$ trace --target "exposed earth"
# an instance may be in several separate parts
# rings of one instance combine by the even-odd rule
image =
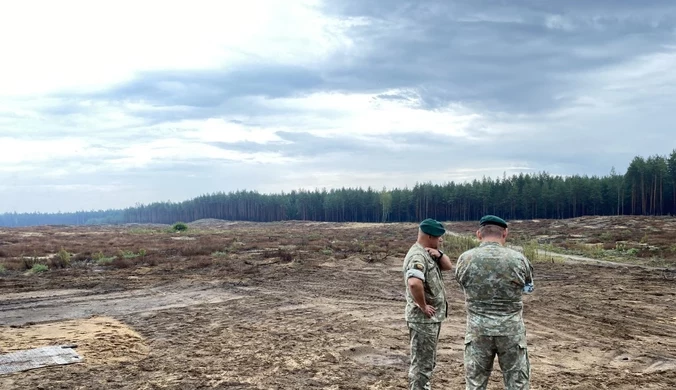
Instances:
[[[1,389],[405,389],[408,364],[408,336],[404,320],[404,285],[401,269],[402,258],[416,237],[416,224],[373,224],[300,222],[256,223],[204,220],[191,223],[187,232],[171,232],[168,225],[93,226],[89,227],[51,226],[0,230],[0,335],[0,354],[47,345],[75,344],[84,362],[38,369],[0,376]],[[513,222],[511,228],[514,239],[536,239],[565,251],[595,244],[614,256],[597,265],[578,252],[575,262],[561,258],[535,261],[536,291],[524,299],[532,373],[532,389],[676,389],[676,260],[672,245],[676,244],[676,218],[585,217],[581,219]],[[438,365],[433,378],[433,389],[464,389],[462,356],[465,320],[462,292],[449,271],[445,276],[451,314],[442,327]],[[476,229],[475,223],[445,223],[454,234],[467,234]],[[489,389],[502,389],[499,367],[496,361]],[[36,263],[50,267],[45,273],[26,270]],[[73,255],[68,258],[58,257],[61,249]]]

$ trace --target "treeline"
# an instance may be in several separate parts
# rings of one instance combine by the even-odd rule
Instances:
[[[445,221],[458,220],[476,220],[486,213],[493,213],[508,219],[559,219],[590,215],[676,215],[676,149],[668,156],[634,157],[624,175],[617,174],[614,169],[604,177],[575,175],[567,177],[545,173],[513,175],[461,183],[450,182],[445,184],[419,183],[412,188],[381,190],[353,188],[307,191],[302,190],[278,194],[262,194],[252,191],[207,194],[182,202],[159,202],[117,210],[65,213],[8,213],[0,215],[0,226],[22,226],[56,224],[80,225],[87,224],[154,223],[170,224],[178,221],[189,222],[204,218],[265,222],[285,220],[302,220],[344,222],[415,222],[430,217]]]

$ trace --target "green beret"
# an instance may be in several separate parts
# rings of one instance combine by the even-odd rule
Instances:
[[[438,237],[444,235],[445,231],[443,224],[433,219],[429,218],[424,220],[420,223],[420,227],[421,231],[431,236]]]
[[[480,219],[479,224],[482,226],[489,224],[496,225],[505,228],[507,228],[507,224],[505,220],[496,216],[492,215],[486,215]]]

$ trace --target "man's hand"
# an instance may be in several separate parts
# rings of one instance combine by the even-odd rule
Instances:
[[[442,256],[440,251],[438,249],[429,247],[425,247],[426,250],[430,255],[433,259],[437,259]]]
[[[425,248],[428,253],[438,264],[440,269],[444,271],[451,270],[452,268],[452,264],[450,258],[439,250],[435,248],[427,247]]]
[[[426,304],[425,297],[424,288],[422,280],[418,279],[414,277],[408,278],[408,284],[414,300],[417,307],[429,318],[435,315],[436,311],[434,307]]]
[[[429,305],[424,305],[424,307],[419,307],[428,318],[430,318],[435,315],[436,311],[434,307]]]

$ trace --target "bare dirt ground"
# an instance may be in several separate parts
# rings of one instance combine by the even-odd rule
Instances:
[[[294,222],[264,224],[211,221],[194,222],[186,233],[170,233],[165,226],[81,227],[59,226],[0,230],[0,263],[6,271],[0,275],[0,354],[45,345],[76,344],[84,362],[0,376],[1,389],[405,389],[408,354],[401,261],[416,235],[416,224],[342,224]],[[671,220],[627,218],[513,222],[513,236],[544,237],[562,247],[572,241],[598,241],[604,246],[619,237],[603,233],[628,230],[633,233],[619,238],[640,248],[652,245],[651,257],[637,257],[624,265],[600,266],[592,263],[536,262],[536,292],[524,299],[534,389],[676,389],[676,261],[668,255],[676,237]],[[443,325],[433,389],[464,389],[462,354],[465,319],[462,293],[449,272],[445,280],[450,299],[450,316]],[[475,223],[447,223],[449,230],[463,234],[477,229]],[[65,268],[54,255],[62,249],[73,254]],[[489,389],[502,389],[497,361]],[[49,271],[37,273],[25,270],[35,262],[50,266]],[[635,267],[648,263],[656,268]]]

